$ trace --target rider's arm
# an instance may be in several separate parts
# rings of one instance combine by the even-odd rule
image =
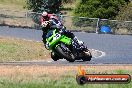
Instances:
[[[41,27],[47,27],[49,23],[49,21],[46,21],[42,16],[40,20],[41,22]]]
[[[60,22],[56,16],[52,16],[50,17],[50,21],[54,26],[55,24],[58,29],[60,27],[63,26],[61,22],[61,20]]]
[[[42,25],[44,21],[45,21],[43,17],[41,15],[40,20],[40,24]]]

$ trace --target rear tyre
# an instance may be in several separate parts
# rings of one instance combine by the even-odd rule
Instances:
[[[90,61],[92,57],[83,57],[82,60],[85,61]]]
[[[55,61],[59,60],[59,56],[53,52],[51,52],[51,58]]]
[[[68,61],[70,62],[74,62],[75,60],[75,59],[74,55],[70,52],[69,48],[68,48],[63,44],[62,44],[56,48],[56,51],[63,57]],[[61,47],[62,46],[64,47]]]
[[[92,57],[91,52],[88,50],[84,51],[85,54],[83,58],[81,59],[84,61],[90,61]]]

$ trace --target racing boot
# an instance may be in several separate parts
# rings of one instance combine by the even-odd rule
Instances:
[[[47,44],[45,39],[41,40],[43,41],[44,46],[48,51],[49,49],[49,44]]]
[[[81,46],[84,44],[82,41],[78,40],[78,38],[76,36],[72,39]]]
[[[78,39],[76,36],[72,39],[79,45],[79,49],[82,50],[84,50],[88,48],[83,44],[85,43],[79,40]],[[76,46],[76,48],[77,48],[77,47]]]

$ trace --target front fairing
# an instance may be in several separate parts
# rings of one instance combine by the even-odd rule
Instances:
[[[50,48],[48,49],[53,49],[55,47],[61,42],[67,45],[70,45],[71,43],[71,38],[66,37],[65,35],[61,35],[57,30],[51,30],[47,33],[46,38],[46,45]]]

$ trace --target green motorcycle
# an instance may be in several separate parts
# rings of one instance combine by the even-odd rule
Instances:
[[[76,60],[80,60],[82,59],[84,61],[90,61],[92,57],[91,53],[90,52],[87,48],[80,48],[80,46],[70,38],[62,34],[61,35],[57,29],[53,29],[55,30],[51,30],[47,33],[46,38],[46,48],[50,50],[51,50],[51,58],[55,61],[60,60],[58,59],[63,59],[63,58],[70,62],[74,62]]]
[[[82,59],[84,61],[90,61],[92,57],[91,53],[90,52],[87,48],[80,48],[81,46],[80,46],[70,38],[62,34],[61,34],[55,29],[56,30],[51,30],[47,33],[46,38],[46,48],[50,50],[51,52],[51,58],[55,61],[60,60],[58,59],[63,59],[63,58],[70,62],[74,62],[76,60],[80,60]],[[81,45],[83,46],[85,45]]]

